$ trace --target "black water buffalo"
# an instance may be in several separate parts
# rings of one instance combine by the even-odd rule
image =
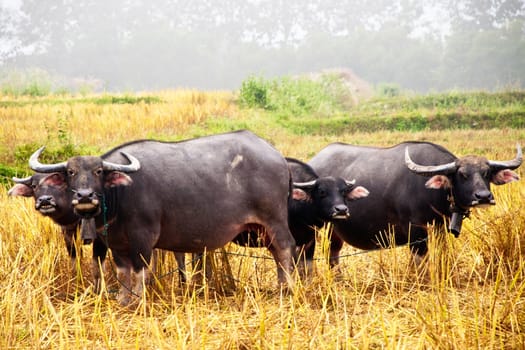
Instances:
[[[338,220],[345,220],[351,215],[345,202],[356,200],[368,196],[368,190],[361,186],[355,186],[355,181],[349,181],[342,178],[335,178],[331,176],[319,177],[309,165],[294,158],[286,158],[293,181],[293,190],[288,202],[288,225],[296,243],[297,248],[300,252],[299,257],[304,257],[306,265],[306,271],[310,272],[315,250],[315,231],[327,222]],[[267,246],[270,242],[263,236],[258,235],[256,231],[240,233],[233,241],[238,244],[253,247]]]
[[[74,193],[72,204],[76,213],[81,217],[95,217],[99,236],[106,241],[113,254],[122,283],[118,298],[123,305],[130,301],[130,289],[140,294],[146,273],[145,267],[150,258],[153,247],[179,252],[192,252],[196,253],[221,247],[232,240],[238,233],[260,227],[265,229],[272,242],[270,249],[278,265],[279,283],[291,283],[289,274],[292,270],[295,243],[287,225],[287,201],[290,188],[289,171],[285,160],[278,151],[265,141],[248,131],[240,131],[174,143],[144,140],[132,142],[118,147],[100,157],[78,156],[61,163],[45,165],[37,161],[43,147],[30,157],[30,167],[37,172],[59,172],[65,175],[68,189]],[[131,282],[132,271],[137,278],[133,286]]]
[[[47,173],[36,173],[28,177],[22,179],[14,177],[13,181],[17,183],[8,191],[8,195],[15,196],[33,197],[35,201],[35,209],[44,216],[48,217],[60,226],[68,254],[71,259],[71,263],[73,270],[73,274],[77,274],[77,251],[74,242],[78,231],[84,244],[93,243],[92,250],[92,267],[93,281],[96,291],[100,290],[101,282],[101,272],[100,268],[104,267],[104,263],[108,249],[103,240],[96,235],[95,219],[82,219],[75,213],[71,204],[73,197],[71,191],[66,191],[67,186],[63,174],[59,173],[45,174]],[[184,254],[175,253],[175,258],[178,264],[179,270],[179,278],[181,283],[186,283],[186,275],[184,267]],[[161,253],[154,251],[154,257]],[[152,266],[154,269],[155,265],[152,261]]]
[[[75,214],[71,205],[72,197],[72,192],[66,191],[66,184],[63,174],[59,173],[36,173],[28,177],[20,179],[15,177],[13,180],[16,184],[8,191],[8,195],[15,196],[33,197],[35,201],[35,209],[44,216],[48,217],[60,226],[67,250],[73,268],[76,274],[77,262],[76,264],[77,252],[74,242],[77,233],[80,228],[84,228],[84,232],[91,232],[88,227],[95,222],[91,219],[82,220],[79,216]],[[103,266],[107,251],[107,246],[94,235],[93,240],[92,269],[94,282],[97,289],[100,285],[100,270],[99,265]]]
[[[343,243],[340,238],[355,247],[368,250],[390,245],[394,236],[396,244],[409,244],[417,262],[427,253],[427,223],[442,225],[445,218],[450,222],[450,229],[455,235],[459,234],[463,217],[467,216],[471,207],[496,203],[490,190],[490,182],[501,185],[518,179],[518,175],[510,170],[519,167],[522,161],[522,152],[518,144],[516,159],[509,161],[491,161],[479,156],[469,156],[458,158],[446,149],[438,145],[426,142],[405,142],[389,148],[365,147],[339,143],[329,144],[308,162],[320,176],[351,176],[370,191],[370,195],[357,204],[348,203],[352,218],[346,221],[335,222],[331,258],[334,265],[338,262],[339,251]]]

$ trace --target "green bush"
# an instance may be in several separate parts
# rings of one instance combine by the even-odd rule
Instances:
[[[326,114],[330,114],[336,105],[335,98],[328,93],[322,81],[316,81],[305,78],[283,78],[275,84],[275,87],[271,94],[272,100],[272,104],[278,106],[280,111],[295,116],[315,113]]]
[[[401,92],[401,88],[397,84],[391,83],[379,83],[377,87],[377,92],[378,96],[383,97],[393,97],[400,96]]]
[[[259,77],[251,77],[243,81],[239,93],[239,102],[241,106],[248,108],[254,108],[271,109],[268,100],[268,92],[270,89],[270,82]]]
[[[40,158],[41,162],[46,163],[56,163],[61,162],[73,156],[80,154],[82,150],[70,143],[67,143],[58,145],[54,144],[47,146]],[[32,143],[24,144],[16,147],[14,153],[16,166],[22,168],[27,168],[29,158],[36,150],[43,145]]]
[[[35,81],[30,83],[27,87],[23,89],[22,94],[25,95],[35,97],[40,97],[45,96],[50,94],[51,90],[51,84],[43,82],[42,82]]]
[[[17,168],[5,165],[0,164],[0,185],[7,186],[5,187],[10,187],[13,185],[12,178],[15,177],[25,177],[26,173],[22,170]]]
[[[15,69],[5,70],[0,73],[0,91],[6,95],[15,95],[13,96],[26,95],[34,97],[46,96],[52,92],[53,79],[47,71],[36,68],[32,69],[19,70]]]
[[[345,109],[344,103],[348,96],[342,84],[335,75],[326,74],[315,78],[301,77],[284,77],[273,80],[268,80],[252,77],[242,82],[239,94],[239,103],[242,107],[249,108],[260,108],[275,112],[285,119],[288,116],[327,116]]]

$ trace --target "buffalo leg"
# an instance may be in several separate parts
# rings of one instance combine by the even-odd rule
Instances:
[[[185,257],[185,253],[174,253],[175,259],[177,263],[178,268],[179,284],[181,286],[187,283],[187,275]]]
[[[287,225],[274,226],[266,230],[270,238],[271,244],[268,248],[272,254],[277,265],[277,273],[280,286],[285,286],[292,290],[294,283],[291,275],[293,271],[293,263],[295,259],[295,241],[290,232]]]
[[[426,229],[414,226],[411,226],[410,240],[409,244],[415,266],[418,267],[420,266],[428,251],[428,246],[427,241],[428,233]]]
[[[193,281],[194,285],[199,286],[203,286],[205,281],[209,281],[212,276],[212,267],[210,259],[213,259],[212,255],[208,251],[200,253],[192,253],[192,267],[194,272]]]
[[[113,251],[114,260],[117,267],[117,278],[120,286],[117,298],[118,303],[123,306],[128,305],[131,301],[132,294],[131,285],[131,262],[128,258],[122,257],[117,253]]]
[[[344,242],[335,232],[332,232],[330,238],[330,243],[329,262],[330,268],[335,268],[339,263],[340,252],[343,246]]]
[[[76,224],[74,228],[70,228],[63,226],[61,228],[62,233],[66,247],[68,255],[70,258],[70,262],[71,270],[73,277],[78,273],[77,264],[77,251],[75,243],[75,238],[77,229]]]
[[[143,249],[139,249],[131,250],[136,252],[134,255],[133,252],[131,257],[132,267],[132,279],[133,283],[132,292],[136,295],[141,297],[143,290],[145,284],[149,284],[148,264],[150,264],[153,250],[144,248]]]
[[[147,251],[145,250],[131,249],[131,255],[129,251],[123,254],[113,251],[115,262],[117,266],[117,277],[120,284],[119,293],[117,299],[119,303],[124,306],[130,304],[133,298],[134,297],[142,295],[144,286],[147,281],[148,276],[147,265],[151,258],[152,250]]]
[[[313,263],[315,248],[316,243],[315,238],[306,244],[299,246],[298,244],[297,249],[297,253],[298,259],[297,264],[299,275],[303,278],[307,276],[311,276],[313,269]]]
[[[132,291],[133,294],[140,297],[144,291],[144,286],[149,283],[149,276],[147,268],[144,267],[138,270],[132,269],[131,272],[132,276],[131,280],[133,284]]]
[[[118,303],[123,306],[129,305],[134,297],[138,297],[142,295],[147,278],[147,269],[143,268],[136,270],[131,265],[125,264],[123,266],[119,266],[116,258],[115,260],[117,267],[117,277],[120,284],[119,292],[117,298]]]
[[[159,249],[153,249],[151,257],[150,265],[150,269],[152,274],[155,275],[157,274],[157,269],[159,264],[164,264],[165,258],[165,253]]]
[[[92,250],[92,267],[93,281],[96,294],[101,291],[101,282],[102,276],[105,272],[104,264],[108,249],[106,245],[103,241],[96,237],[93,242]]]
[[[187,279],[186,275],[185,260],[185,253],[174,252],[174,256],[176,261],[178,270],[179,284],[182,285],[186,283]],[[159,249],[154,249],[152,253],[151,262],[150,267],[151,265],[151,272],[155,275],[161,271],[157,271],[160,266],[165,263],[165,252]]]

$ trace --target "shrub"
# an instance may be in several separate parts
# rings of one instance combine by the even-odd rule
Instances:
[[[15,177],[23,177],[26,175],[24,171],[20,169],[14,167],[1,164],[0,165],[0,185],[6,186],[7,187],[12,186],[12,178]]]
[[[377,87],[377,94],[381,97],[395,97],[400,95],[401,91],[399,85],[392,83],[379,83]]]
[[[48,83],[36,81],[32,81],[27,87],[23,89],[22,93],[23,95],[27,95],[33,97],[40,97],[48,95],[51,91],[51,85]]]
[[[283,116],[291,115],[296,116],[303,116],[312,114],[328,116],[335,112],[344,110],[348,104],[346,103],[347,95],[344,90],[344,86],[335,75],[327,74],[314,77],[284,77],[273,80],[266,80],[262,78],[256,78],[252,77],[244,81],[239,92],[239,102],[242,107],[249,108],[261,108],[274,111]]]
[[[31,69],[19,70],[16,69],[6,70],[1,73],[0,78],[0,89],[4,95],[26,95],[36,97],[48,95],[52,90],[53,80],[51,76],[47,71],[36,68]]]
[[[270,83],[262,78],[258,77],[251,77],[244,81],[243,80],[239,93],[239,102],[241,106],[251,108],[257,108],[270,109],[270,106],[268,102],[268,95],[269,87]]]

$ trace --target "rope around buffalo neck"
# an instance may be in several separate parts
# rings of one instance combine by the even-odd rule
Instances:
[[[107,207],[104,193],[102,193],[102,199],[103,217],[103,228],[102,235],[105,237],[107,237],[108,233],[108,229],[109,225],[107,219],[107,212],[108,208]]]

